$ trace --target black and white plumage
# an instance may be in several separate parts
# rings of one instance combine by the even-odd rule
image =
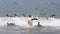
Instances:
[[[14,26],[16,24],[14,23],[7,23],[8,27],[10,24],[10,26]]]

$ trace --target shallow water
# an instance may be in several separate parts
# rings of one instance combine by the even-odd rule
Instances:
[[[0,34],[60,34],[60,27],[56,27],[44,26],[40,27],[28,28],[23,28],[19,26],[0,26]]]
[[[34,16],[38,15],[42,17],[49,17],[54,14],[56,15],[56,18],[60,18],[60,0],[7,0],[9,1],[5,0],[0,0],[0,16],[2,17],[6,17],[6,13],[7,14],[10,16],[14,16],[14,14],[17,14],[17,16],[22,16],[20,15],[25,14],[27,16],[31,14],[32,15],[36,15]]]

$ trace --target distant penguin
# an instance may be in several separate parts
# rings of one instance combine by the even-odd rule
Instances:
[[[8,16],[10,15],[6,14],[7,17],[10,17]]]
[[[17,14],[13,14],[16,16],[17,16]]]
[[[14,26],[16,24],[12,23],[7,23],[7,26]]]
[[[42,27],[42,26],[39,21],[37,25],[38,27]]]
[[[55,17],[57,15],[54,14],[49,17]]]

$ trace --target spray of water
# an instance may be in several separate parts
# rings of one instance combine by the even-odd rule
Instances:
[[[22,27],[28,27],[27,18],[28,17],[0,17],[0,26],[5,25],[7,25],[7,21],[9,23],[16,23],[14,24]],[[36,26],[39,21],[41,25],[44,26],[60,26],[60,19],[52,18],[47,18],[49,19],[43,18],[39,18],[39,20],[33,20],[32,22],[33,26]]]

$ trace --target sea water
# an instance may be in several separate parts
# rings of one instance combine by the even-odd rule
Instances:
[[[6,17],[6,15],[7,13],[10,17],[11,15],[14,16],[14,14],[17,14],[17,16],[22,16],[20,15],[25,14],[26,16],[31,14],[31,15],[35,16],[39,15],[37,16],[45,17],[49,17],[54,14],[57,15],[54,17],[59,18],[60,16],[60,0],[0,0],[0,16],[2,17]]]
[[[0,0],[0,34],[60,34],[60,19],[57,18],[60,18],[60,0]],[[44,17],[44,18],[40,18],[38,19],[40,20],[36,21],[37,20],[33,21],[33,26],[36,26],[38,21],[39,22],[40,22],[42,26],[43,27],[34,27],[29,29],[25,27],[29,26],[27,24],[27,19],[26,21],[27,18],[22,17],[24,18],[20,17],[22,14],[23,14],[27,15],[25,16],[32,14],[30,15],[37,16]],[[16,23],[16,26],[7,26],[7,22],[12,23]],[[17,14],[18,17],[11,17],[13,18],[9,17],[6,17],[6,13],[7,14],[10,16],[14,16],[14,14]],[[55,14],[56,15],[55,18],[50,18],[49,17],[54,14]],[[46,19],[48,17],[49,19],[48,20]],[[46,17],[46,18],[45,18],[45,17]]]

